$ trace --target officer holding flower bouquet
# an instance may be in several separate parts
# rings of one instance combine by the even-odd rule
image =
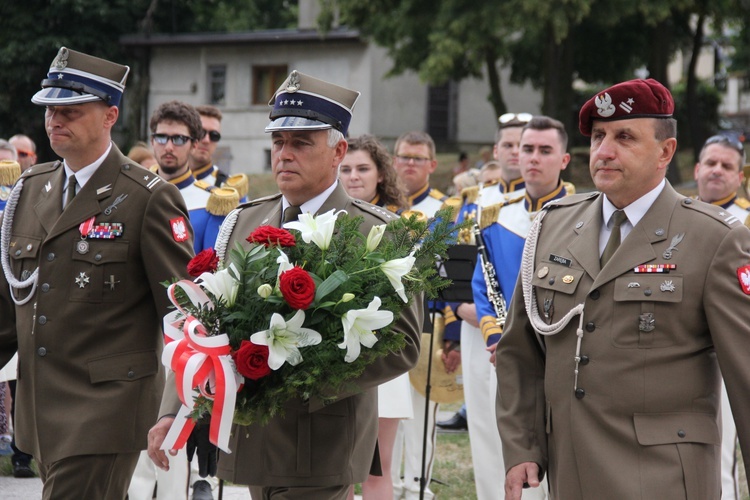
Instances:
[[[414,297],[407,303],[393,329],[405,336],[406,346],[401,350],[377,359],[347,386],[349,390],[335,394],[335,401],[326,405],[314,398],[309,400],[293,399],[285,403],[283,415],[272,416],[266,425],[235,426],[229,444],[232,454],[220,455],[218,476],[236,483],[249,484],[253,499],[346,499],[350,485],[365,481],[369,473],[380,474],[377,440],[378,407],[376,386],[410,370],[417,363],[423,312],[421,297]],[[300,213],[323,214],[332,210],[345,210],[350,217],[361,216],[365,219],[359,230],[365,235],[375,226],[387,223],[397,217],[384,209],[349,197],[337,180],[339,166],[347,151],[345,136],[359,93],[294,71],[277,91],[272,100],[271,123],[264,129],[271,134],[273,171],[280,193],[245,204],[227,218],[217,242],[217,248],[228,251],[238,244],[248,248],[247,237],[259,226],[280,227],[286,223],[295,221]],[[149,432],[149,454],[159,467],[169,468],[168,457],[160,448],[180,406],[174,387],[168,385],[162,403],[159,422]],[[268,366],[274,367],[270,356]]]

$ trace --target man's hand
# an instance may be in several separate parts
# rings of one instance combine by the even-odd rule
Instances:
[[[461,361],[461,355],[459,350],[456,350],[456,344],[452,341],[444,341],[444,347],[441,354],[441,359],[444,364],[446,373],[450,374],[456,371]]]
[[[476,311],[476,307],[474,303],[461,303],[457,308],[456,312],[460,319],[464,321],[477,328],[479,327],[479,324]]]
[[[210,415],[204,415],[196,424],[186,443],[186,449],[188,462],[192,461],[193,455],[197,452],[199,471],[199,476],[203,478],[207,476],[215,476],[217,471],[217,464],[218,450],[216,446],[210,442],[209,437],[210,419]]]
[[[538,478],[539,474],[539,468],[537,464],[533,462],[524,462],[511,468],[506,475],[505,486],[505,500],[520,500],[525,483],[530,487],[537,487],[541,484]]]
[[[148,455],[156,466],[166,471],[169,471],[169,461],[165,452],[160,448],[171,426],[174,421],[174,417],[164,417],[157,422],[148,432]],[[169,454],[173,456],[177,455],[177,450],[169,450]]]
[[[490,363],[494,366],[496,366],[496,353],[497,343],[487,347],[486,350],[490,353],[490,357],[489,359]]]

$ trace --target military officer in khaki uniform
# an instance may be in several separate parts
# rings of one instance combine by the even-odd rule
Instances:
[[[644,498],[665,500],[720,499],[719,462],[720,363],[743,448],[750,445],[750,402],[745,394],[750,383],[748,328],[750,318],[750,232],[738,218],[719,208],[680,196],[665,180],[665,172],[676,150],[674,104],[670,91],[654,80],[632,80],[606,89],[589,100],[581,109],[579,129],[591,139],[590,171],[599,192],[565,198],[542,210],[529,234],[507,326],[497,348],[498,422],[507,470],[505,483],[506,499],[519,499],[524,482],[535,487],[546,472],[553,498],[590,500]]]
[[[253,499],[346,499],[350,485],[365,481],[369,473],[380,473],[376,444],[378,415],[377,385],[409,370],[417,363],[422,315],[422,297],[414,297],[395,327],[405,334],[407,345],[403,350],[380,359],[368,367],[354,383],[357,391],[339,394],[339,401],[324,407],[316,401],[289,400],[285,408],[285,414],[274,418],[266,426],[235,427],[230,443],[231,455],[220,455],[218,476],[236,483],[249,484]],[[265,128],[272,138],[272,166],[280,194],[250,202],[228,216],[217,239],[217,251],[222,254],[239,243],[247,246],[246,238],[256,227],[266,224],[278,227],[284,222],[295,219],[300,212],[323,213],[335,208],[346,210],[350,216],[363,216],[365,220],[360,229],[366,234],[373,225],[386,223],[397,216],[381,208],[349,197],[337,180],[339,166],[347,150],[346,135],[352,109],[360,93],[293,71],[276,93],[272,101],[271,123]],[[167,456],[159,448],[180,404],[173,387],[168,383],[160,413],[163,417],[150,432],[149,454],[157,465],[168,468]]]
[[[716,135],[707,139],[699,154],[699,160],[694,167],[694,176],[698,190],[698,199],[719,206],[735,216],[747,226],[750,222],[750,200],[736,196],[744,179],[743,166],[746,161],[744,146],[736,139],[723,135]],[[722,383],[722,438],[721,461],[722,500],[736,500],[740,499],[738,464],[736,447],[737,431],[724,386]]]
[[[125,157],[111,141],[111,131],[119,115],[119,105],[129,68],[62,47],[32,102],[46,107],[45,124],[52,149],[64,160],[37,165],[25,170],[9,198],[2,226],[2,276],[0,282],[0,366],[6,363],[18,349],[19,359],[16,411],[17,447],[35,456],[44,482],[43,499],[123,499],[140,450],[145,448],[148,429],[156,416],[164,378],[160,361],[163,342],[160,324],[169,304],[162,281],[186,275],[186,265],[193,253],[187,211],[178,190]]]

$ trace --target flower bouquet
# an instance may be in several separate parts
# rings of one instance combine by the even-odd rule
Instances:
[[[432,298],[450,282],[437,275],[436,260],[444,257],[456,231],[448,209],[431,220],[420,220],[416,217],[395,219],[386,225],[373,226],[366,237],[358,229],[365,219],[331,211],[314,217],[308,213],[281,229],[263,225],[247,236],[248,249],[238,244],[222,262],[213,249],[203,250],[187,266],[195,281],[184,280],[171,284],[168,292],[176,310],[164,318],[166,344],[163,362],[175,372],[175,381],[183,406],[166,440],[164,448],[181,448],[199,416],[211,412],[210,440],[226,451],[231,421],[243,424],[266,422],[283,410],[283,403],[292,398],[334,400],[336,394],[353,382],[375,359],[405,347],[405,338],[392,328],[410,297],[422,301],[421,293]]]

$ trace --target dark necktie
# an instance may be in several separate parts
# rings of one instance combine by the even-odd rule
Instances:
[[[283,217],[283,223],[292,222],[297,220],[299,215],[301,214],[301,210],[300,206],[296,206],[290,205],[284,210]]]
[[[621,225],[627,220],[627,216],[623,210],[616,210],[612,216],[613,225],[609,239],[600,258],[601,267],[603,268],[613,255],[621,243]]]
[[[68,182],[66,190],[66,195],[64,207],[67,207],[71,203],[74,198],[76,194],[76,186],[77,182],[75,176],[76,175],[72,175],[68,178]]]

